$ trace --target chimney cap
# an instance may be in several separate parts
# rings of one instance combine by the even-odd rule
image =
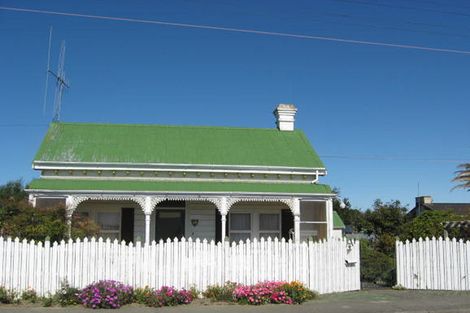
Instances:
[[[417,197],[416,198],[416,204],[432,204],[433,200],[432,201],[432,196],[419,196]]]
[[[284,110],[295,111],[296,113],[297,109],[296,106],[293,104],[281,104],[283,103],[279,104],[276,108],[274,112],[278,110]]]
[[[276,124],[278,129],[282,131],[293,131],[294,127],[295,117],[297,110],[296,106],[293,104],[279,104],[273,112],[276,118]]]

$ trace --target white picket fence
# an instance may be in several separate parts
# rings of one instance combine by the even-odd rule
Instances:
[[[62,281],[66,279],[71,286],[81,288],[92,282],[104,279],[111,279],[123,282],[134,287],[149,287],[173,286],[179,288],[195,287],[199,290],[205,290],[208,285],[223,284],[228,281],[246,284],[251,284],[262,281],[301,281],[311,289],[321,293],[337,292],[360,289],[359,250],[359,242],[344,239],[296,244],[290,241],[265,239],[230,244],[196,239],[153,242],[149,245],[143,245],[139,242],[134,245],[99,239],[54,242],[36,243],[0,237],[0,286],[19,291],[32,288],[42,295],[53,293],[59,289]]]
[[[455,290],[470,290],[470,241],[465,242],[462,240],[437,238],[430,238],[402,242],[396,241],[397,284],[409,289]]]

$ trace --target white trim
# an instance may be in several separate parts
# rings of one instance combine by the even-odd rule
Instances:
[[[332,196],[336,194],[314,193],[292,193],[254,192],[233,192],[229,191],[219,192],[197,192],[177,191],[179,192],[171,191],[125,191],[115,190],[111,191],[107,190],[60,190],[34,189],[25,189],[26,192],[35,194],[40,193],[56,195],[59,197],[61,195],[65,196],[73,194],[82,195],[134,195],[153,195],[157,196],[180,195],[184,196],[185,195],[193,196],[202,195],[230,195],[243,197],[245,195],[262,197],[264,196],[295,197],[324,197],[324,199],[312,200],[310,201],[324,201]],[[303,198],[300,200],[304,201],[307,200]]]
[[[76,180],[89,180],[106,181],[110,180],[123,181],[168,181],[191,182],[233,182],[237,183],[241,182],[252,183],[267,183],[298,184],[310,184],[318,182],[318,176],[313,180],[305,180],[291,179],[287,180],[283,179],[246,179],[242,178],[236,179],[231,178],[227,179],[219,178],[192,178],[170,177],[147,177],[125,176],[62,176],[44,175],[39,176],[41,179]]]
[[[326,175],[326,168],[291,167],[285,166],[272,166],[250,165],[222,165],[200,164],[182,164],[160,163],[132,163],[110,162],[68,162],[46,161],[35,160],[32,165],[33,169],[61,169],[61,168],[69,170],[78,169],[89,169],[126,170],[154,171],[156,170],[173,171],[178,171],[223,172],[246,172],[253,173],[257,171],[261,173],[288,174],[300,173],[313,174]]]

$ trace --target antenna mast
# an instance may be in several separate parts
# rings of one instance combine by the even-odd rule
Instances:
[[[69,88],[69,85],[66,79],[65,74],[64,68],[65,54],[65,41],[62,41],[59,56],[58,64],[57,73],[55,73],[50,70],[47,71],[54,76],[56,80],[56,87],[54,101],[54,114],[53,121],[56,122],[60,120],[61,106],[62,97],[64,88]]]
[[[46,113],[46,109],[48,90],[48,82],[50,67],[50,62],[51,48],[52,34],[53,28],[54,27],[50,26],[49,31],[48,51],[47,62],[47,66],[45,84],[44,96],[43,105],[43,115],[44,117]]]

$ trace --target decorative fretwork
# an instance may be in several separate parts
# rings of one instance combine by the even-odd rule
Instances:
[[[76,209],[82,202],[90,200],[117,201],[132,201],[138,204],[144,212],[146,214],[151,214],[155,208],[157,204],[167,200],[182,201],[206,201],[214,204],[221,213],[221,214],[225,215],[236,202],[279,202],[285,204],[291,211],[293,215],[299,215],[298,198],[255,197],[235,197],[223,196],[219,197],[211,196],[189,195],[169,195],[147,196],[142,195],[138,196],[128,195],[78,195],[68,196],[66,199],[66,205],[67,215],[71,216]]]
[[[294,216],[299,214],[297,207],[296,209],[295,200],[299,200],[295,198],[278,198],[272,197],[274,198],[264,197],[260,198],[254,197],[231,197],[229,198],[228,199],[228,208],[230,209],[235,203],[240,202],[279,202],[284,204],[288,206]]]
[[[73,213],[82,202],[92,200],[115,201],[132,201],[138,204],[144,209],[143,203],[141,198],[146,198],[144,197],[127,196],[113,195],[80,195],[78,196],[67,196],[66,201],[66,207],[67,215],[72,215]]]

